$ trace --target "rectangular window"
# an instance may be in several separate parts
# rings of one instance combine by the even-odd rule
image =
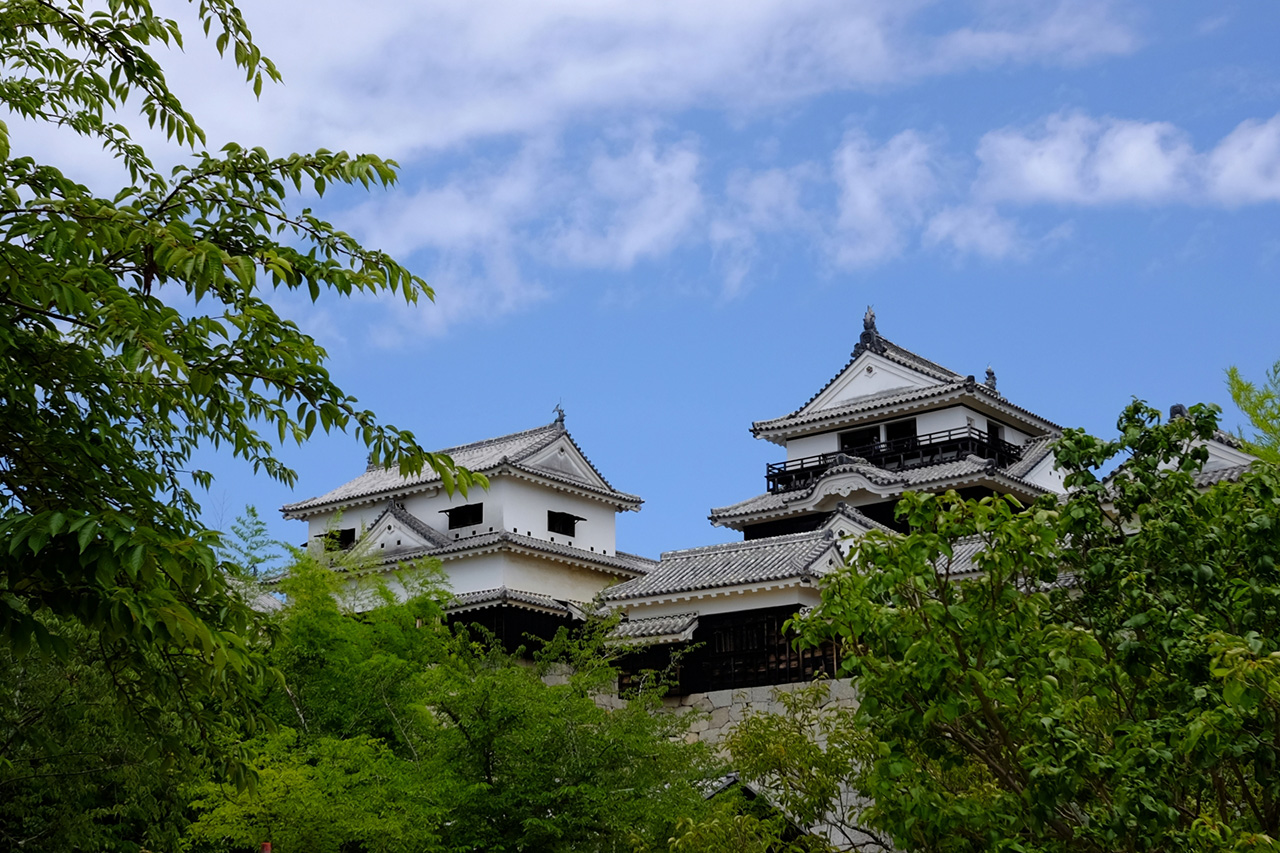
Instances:
[[[880,429],[877,425],[844,433],[840,437],[841,452],[851,452],[878,444],[880,440]]]
[[[892,442],[908,439],[915,439],[918,435],[917,431],[916,420],[913,418],[890,423],[885,426],[885,441]]]
[[[327,531],[324,535],[324,547],[326,551],[337,550],[346,550],[352,547],[356,540],[356,528],[341,528]]]
[[[452,530],[481,524],[483,520],[483,503],[476,503],[440,511],[448,516],[448,529]]]
[[[569,513],[553,511],[548,511],[548,517],[547,528],[550,533],[572,537],[576,535],[576,523],[585,519]]]

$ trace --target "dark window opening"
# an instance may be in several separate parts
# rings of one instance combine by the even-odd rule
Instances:
[[[891,442],[906,439],[913,439],[917,437],[916,420],[914,418],[888,423],[885,427],[885,442]]]
[[[547,529],[551,533],[556,533],[571,537],[576,536],[576,523],[585,519],[569,513],[553,511],[548,511]]]
[[[840,449],[845,452],[850,452],[880,443],[880,430],[878,426],[874,426],[855,430],[841,434],[840,439]]]
[[[355,544],[356,538],[356,528],[343,528],[329,531],[324,534],[325,550],[346,550],[351,548]]]
[[[1006,440],[1005,434],[1003,425],[996,421],[989,419],[987,421],[987,431],[989,439],[1000,440]]]
[[[758,523],[744,528],[744,540],[750,540],[794,533],[811,531],[815,530],[829,517],[829,513],[814,513],[806,515],[797,516]]]
[[[476,503],[440,511],[448,516],[448,529],[452,530],[480,524],[483,520],[483,503]]]

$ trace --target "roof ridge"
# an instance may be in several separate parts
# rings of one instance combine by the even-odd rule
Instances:
[[[432,452],[438,455],[449,455],[460,450],[490,446],[515,438],[532,434],[543,430],[556,429],[560,431],[567,432],[564,428],[563,423],[559,421],[554,421],[548,424],[515,432],[437,450]]]
[[[937,378],[945,378],[950,381],[964,378],[964,375],[924,357],[878,334],[875,335],[882,344],[896,352],[880,352],[879,354],[897,358],[901,361],[911,360],[917,363],[905,365],[912,367],[924,367],[927,372],[932,371],[943,375]],[[861,340],[855,348],[855,353],[862,344]]]
[[[738,550],[744,550],[769,544],[776,544],[784,540],[796,542],[801,542],[811,539],[818,540],[826,538],[826,530],[814,530],[732,542],[678,549],[662,552],[659,563],[669,557],[696,553],[707,553]]]

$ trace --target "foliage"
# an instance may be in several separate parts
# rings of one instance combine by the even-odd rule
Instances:
[[[243,514],[237,517],[231,525],[231,534],[225,542],[223,552],[223,565],[230,573],[250,581],[257,581],[274,575],[277,570],[273,564],[281,557],[277,550],[281,544],[271,538],[266,524],[253,505],[247,505]]]
[[[750,801],[721,794],[706,813],[697,817],[682,817],[677,822],[674,834],[662,848],[639,847],[637,853],[654,849],[668,850],[672,853],[818,853],[832,849],[814,837],[801,835],[794,831],[786,817],[777,811],[761,805],[759,800]]]
[[[270,839],[274,850],[334,853],[355,848],[373,853],[409,853],[440,848],[438,833],[447,820],[428,796],[432,783],[411,763],[398,758],[381,739],[372,737],[328,738],[300,741],[297,730],[286,727],[263,741],[257,755],[258,794],[238,794],[216,786],[206,786],[191,806],[202,814],[190,831],[196,847],[220,848],[226,839],[234,839],[232,849],[255,849],[260,841]]]
[[[194,850],[238,850],[270,839],[277,851],[351,849],[450,851],[497,850],[612,850],[668,837],[678,816],[698,814],[704,805],[699,784],[716,770],[705,747],[683,742],[688,720],[657,711],[657,697],[647,693],[618,708],[606,699],[614,678],[601,627],[555,638],[533,664],[504,653],[490,637],[446,625],[438,596],[429,589],[400,602],[390,586],[415,586],[414,572],[403,572],[393,583],[334,596],[335,588],[359,573],[360,555],[303,555],[282,583],[289,594],[270,659],[285,675],[287,689],[273,689],[268,705],[279,719],[291,716],[293,728],[263,742],[256,798],[210,782],[200,790],[196,804],[199,815],[190,832]]]
[[[88,7],[80,0],[5,3],[0,14],[0,105],[26,121],[97,140],[120,161],[129,185],[104,197],[11,145],[7,126],[0,124],[0,549],[0,638],[19,657],[32,645],[68,660],[72,650],[63,626],[77,622],[97,632],[118,668],[113,684],[143,718],[177,706],[191,736],[208,743],[258,718],[251,699],[270,675],[251,644],[259,629],[253,614],[228,588],[215,556],[219,538],[200,527],[191,485],[208,486],[211,474],[188,468],[198,446],[224,449],[274,479],[293,484],[296,475],[275,456],[276,441],[304,442],[318,427],[353,431],[378,460],[398,462],[404,473],[432,466],[448,487],[469,485],[474,478],[421,448],[410,433],[382,424],[329,378],[324,350],[267,302],[272,289],[341,295],[390,291],[412,303],[431,290],[404,267],[287,200],[305,187],[320,194],[333,184],[390,185],[396,165],[372,155],[325,151],[275,158],[262,149],[231,144],[216,154],[203,150],[204,134],[168,85],[152,48],[183,45],[178,23],[156,14],[148,0],[117,0]],[[203,32],[244,71],[256,90],[280,74],[258,49],[233,0],[203,0],[195,7]],[[116,116],[130,106],[169,140],[194,148],[190,161],[162,174]]]
[[[195,749],[183,746],[172,713],[162,710],[147,728],[121,710],[112,680],[122,674],[112,651],[88,630],[73,622],[51,627],[71,639],[72,655],[63,661],[41,653],[18,657],[9,649],[0,647],[0,682],[5,685],[5,701],[0,702],[0,848],[11,849],[130,851],[175,848],[186,824],[186,801],[181,795],[181,779],[202,771]],[[169,735],[158,741],[153,734],[158,730]]]
[[[894,849],[885,837],[868,827],[864,814],[869,804],[857,791],[861,770],[876,758],[872,739],[848,714],[826,711],[830,702],[830,682],[820,680],[797,688],[775,690],[774,698],[781,712],[750,712],[726,735],[723,746],[728,751],[733,767],[746,779],[755,781],[772,802],[799,827],[822,827],[825,835],[840,844],[841,849],[888,851]]]
[[[1235,405],[1248,417],[1255,433],[1251,439],[1241,433],[1248,451],[1258,457],[1274,463],[1280,463],[1280,360],[1268,370],[1266,383],[1260,387],[1244,379],[1237,368],[1233,366],[1227,370],[1229,392]]]
[[[789,796],[802,805],[811,798],[804,773],[786,765],[811,763],[815,748],[849,763],[847,776],[871,801],[863,817],[904,849],[927,851],[1103,851],[1276,849],[1280,816],[1280,572],[1280,471],[1267,464],[1202,492],[1193,475],[1208,457],[1203,445],[1217,427],[1215,409],[1200,406],[1164,425],[1155,411],[1135,402],[1120,416],[1118,438],[1104,441],[1070,429],[1056,448],[1070,494],[1023,509],[1006,497],[963,502],[956,494],[905,496],[898,510],[912,531],[906,536],[870,534],[859,540],[850,565],[827,578],[821,606],[797,622],[806,642],[837,641],[843,653],[842,673],[852,677],[861,701],[824,726],[838,737],[798,739],[790,729],[760,745],[779,744],[780,766],[756,769],[766,778],[797,787]],[[1111,460],[1128,457],[1106,480],[1097,473]]]

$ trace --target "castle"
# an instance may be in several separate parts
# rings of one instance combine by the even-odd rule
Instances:
[[[616,636],[643,649],[632,658],[636,669],[664,666],[679,648],[677,697],[806,681],[837,666],[832,648],[794,650],[782,626],[796,612],[819,602],[819,578],[843,559],[851,540],[873,529],[900,530],[893,509],[904,492],[956,490],[963,498],[1007,493],[1026,503],[1064,490],[1052,451],[1062,427],[1004,398],[989,367],[983,381],[945,368],[882,337],[869,308],[860,337],[844,367],[794,412],[752,424],[753,435],[785,448],[785,458],[767,466],[763,493],[710,512],[710,523],[742,532],[741,542],[664,552],[657,561],[616,549],[616,515],[641,508],[641,498],[615,489],[567,432],[563,412],[551,424],[442,451],[458,464],[488,477],[490,489],[451,494],[433,470],[405,479],[396,470],[374,466],[328,493],[281,508],[286,518],[308,521],[310,541],[334,540],[342,548],[359,546],[389,569],[420,556],[440,559],[453,596],[447,611],[451,619],[481,623],[510,646],[584,619],[600,602],[621,614]],[[1242,472],[1252,459],[1221,433],[1200,476],[1206,484]]]

